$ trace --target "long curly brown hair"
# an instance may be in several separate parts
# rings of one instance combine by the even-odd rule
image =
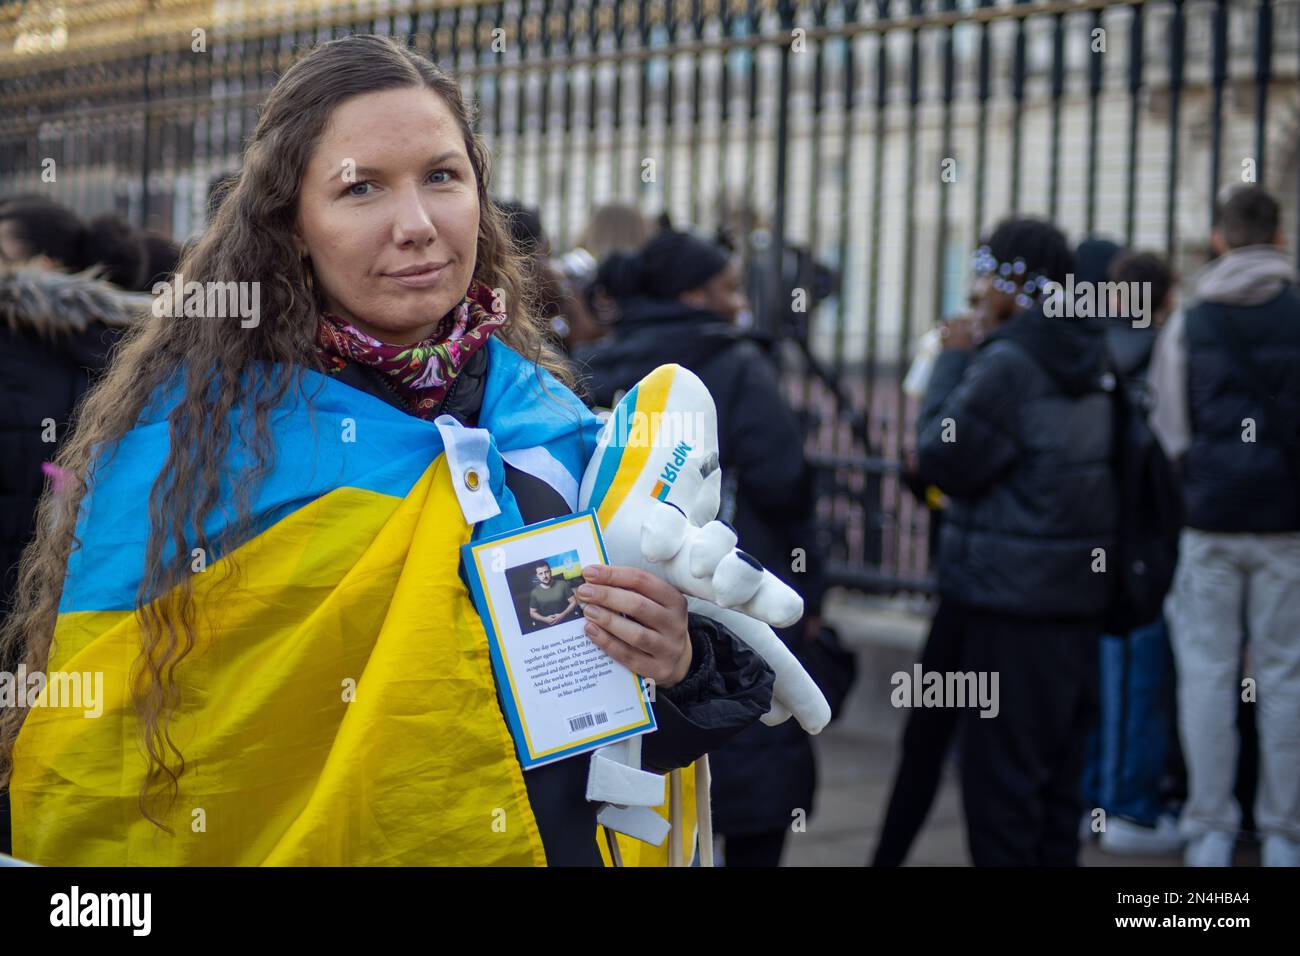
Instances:
[[[181,396],[169,413],[170,450],[151,491],[146,559],[135,605],[143,642],[132,676],[132,693],[149,768],[138,795],[141,812],[166,830],[155,812],[174,802],[185,762],[168,729],[181,699],[175,671],[194,645],[197,611],[192,593],[191,548],[224,555],[247,534],[251,496],[275,464],[268,416],[307,369],[320,367],[313,345],[321,305],[292,238],[303,174],[335,106],[356,95],[412,87],[427,88],[442,97],[459,123],[476,177],[480,210],[475,278],[503,294],[510,320],[496,333],[510,346],[572,387],[568,367],[546,340],[534,306],[533,277],[523,251],[514,246],[502,213],[489,198],[489,152],[476,134],[474,108],[464,100],[458,80],[387,36],[351,36],[319,45],[293,65],[270,91],[245,152],[242,172],[202,239],[184,256],[177,269],[187,282],[261,282],[261,323],[232,335],[228,322],[149,316],[120,343],[109,369],[81,406],[72,436],[55,460],[72,478],[58,495],[47,490],[37,510],[37,536],[22,558],[13,610],[0,633],[0,664],[26,663],[29,671],[44,671],[49,660],[67,562],[75,545],[75,519],[90,482],[96,450],[110,448],[134,426],[155,390],[179,377]],[[11,779],[13,747],[27,711],[17,706],[0,715],[0,786]],[[219,503],[223,476],[237,492],[235,522],[213,543],[201,529]],[[239,438],[250,450],[250,463],[238,474],[226,475],[232,419],[241,422]]]

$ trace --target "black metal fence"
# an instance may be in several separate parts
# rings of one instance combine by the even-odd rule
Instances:
[[[756,326],[777,340],[789,397],[803,411],[822,480],[820,503],[832,582],[869,590],[928,590],[925,511],[902,486],[898,471],[914,423],[902,376],[920,334],[963,301],[969,255],[987,226],[1013,210],[1051,216],[1075,239],[1099,233],[1167,253],[1184,272],[1204,257],[1212,197],[1228,181],[1254,178],[1281,196],[1299,249],[1300,14],[1296,3],[1267,0],[842,0],[640,0],[512,0],[502,3],[276,3],[243,5],[136,0],[111,4],[0,3],[0,193],[43,191],[87,214],[111,210],[180,240],[202,229],[208,181],[235,168],[261,98],[291,61],[317,42],[354,31],[396,35],[457,74],[481,108],[480,129],[495,154],[495,194],[538,208],[557,251],[572,244],[592,209],[609,200],[628,201],[707,231],[742,221],[750,245],[788,268],[755,271]]]

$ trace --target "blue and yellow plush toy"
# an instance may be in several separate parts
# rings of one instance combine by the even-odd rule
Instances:
[[[698,377],[681,365],[664,365],[654,370],[623,396],[607,419],[581,483],[578,506],[596,510],[611,563],[640,567],[665,579],[688,597],[690,610],[721,622],[763,658],[776,673],[772,710],[761,719],[771,726],[793,716],[808,733],[817,734],[830,720],[830,708],[820,690],[772,628],[792,625],[803,615],[803,601],[796,592],[739,548],[735,530],[716,519],[721,492],[716,409],[710,393]],[[606,802],[597,819],[608,828],[658,847],[670,829],[675,833],[668,855],[670,863],[686,862],[695,838],[682,827],[685,803],[696,803],[702,861],[709,864],[711,855],[707,793],[707,757],[696,764],[693,801],[689,784],[673,774],[668,820],[648,808],[662,804],[663,780],[640,770],[639,740],[632,739],[594,753],[587,797]],[[646,852],[640,847],[619,841],[621,855]]]

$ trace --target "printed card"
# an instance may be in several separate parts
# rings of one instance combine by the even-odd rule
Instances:
[[[584,632],[585,618],[575,590],[583,583],[581,570],[585,565],[609,563],[593,510],[542,522],[464,546],[462,552],[471,591],[488,635],[492,661],[524,770],[599,748],[611,742],[655,730],[656,724],[646,688],[638,677],[595,645]]]

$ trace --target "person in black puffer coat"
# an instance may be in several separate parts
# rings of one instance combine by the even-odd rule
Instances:
[[[33,515],[46,478],[41,464],[52,460],[67,433],[72,410],[105,365],[109,350],[132,320],[150,306],[150,296],[128,292],[135,277],[147,267],[142,239],[114,217],[102,217],[87,227],[74,212],[40,197],[18,197],[0,204],[0,414],[0,573],[4,577],[0,615],[9,604],[20,554],[31,536]],[[83,273],[94,266],[104,278]]]
[[[1079,787],[1088,729],[1096,713],[1097,647],[1112,592],[1111,578],[1097,568],[1098,553],[1114,551],[1118,505],[1112,461],[1112,377],[1107,375],[1102,331],[1079,319],[1048,318],[1039,303],[1045,281],[1064,282],[1074,259],[1063,235],[1047,222],[1025,219],[1002,222],[978,253],[978,267],[992,288],[979,315],[950,324],[917,422],[920,473],[950,496],[937,562],[941,606],[935,621],[958,630],[962,671],[1000,681],[993,693],[995,711],[970,705],[960,714],[961,771],[969,847],[976,865],[1075,865],[1078,851]]]
[[[11,604],[21,553],[34,534],[35,509],[49,476],[45,468],[66,439],[75,406],[106,365],[108,352],[134,318],[149,308],[150,297],[131,293],[88,275],[66,273],[111,260],[119,265],[104,270],[137,270],[144,264],[111,240],[122,235],[120,226],[87,228],[74,213],[44,199],[23,196],[0,205],[0,621]],[[0,852],[8,852],[10,836],[7,794],[0,790]],[[0,660],[0,671],[12,672],[18,662]]]
[[[733,324],[745,306],[737,264],[721,248],[690,233],[665,229],[634,254],[616,254],[603,261],[595,283],[616,302],[619,316],[611,336],[574,356],[589,375],[589,398],[596,406],[611,408],[621,394],[660,364],[677,363],[696,373],[708,388],[717,406],[720,459],[727,490],[719,517],[735,526],[741,546],[805,597],[805,620],[777,632],[789,646],[816,632],[822,586],[813,532],[813,487],[798,420],[781,397],[776,368],[763,350]],[[815,768],[810,738],[792,719],[774,728],[757,722],[710,754],[715,831],[723,836],[726,866],[777,866],[796,810],[811,814],[815,786]],[[796,564],[791,552],[802,547],[807,564]]]

